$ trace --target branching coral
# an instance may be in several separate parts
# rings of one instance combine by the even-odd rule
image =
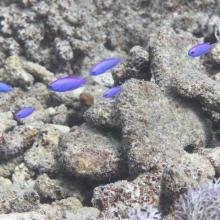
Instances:
[[[186,193],[182,195],[176,203],[176,220],[219,220],[220,218],[220,179],[219,179],[214,182],[210,181],[204,183],[197,188],[195,189],[189,188]]]

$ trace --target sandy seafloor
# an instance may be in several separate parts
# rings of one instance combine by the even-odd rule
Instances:
[[[12,91],[0,94],[0,220],[118,220],[122,219],[137,220],[220,220],[220,186],[218,178],[220,173],[220,45],[215,37],[214,31],[220,32],[220,0],[48,0],[0,0],[0,81],[12,85]],[[60,77],[74,75],[87,78],[87,83],[75,90],[64,92],[54,92],[47,88],[49,83]],[[119,57],[123,59],[119,65],[98,76],[89,76],[89,69],[100,60],[110,57]],[[206,54],[196,58],[188,57],[187,52],[192,46],[204,42],[213,43],[213,48]],[[16,119],[15,114],[19,109],[28,106],[33,106],[37,111],[23,119]],[[102,97],[103,91],[117,85],[121,86],[121,92],[114,97],[107,99]]]

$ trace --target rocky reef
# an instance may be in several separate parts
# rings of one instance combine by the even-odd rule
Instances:
[[[220,176],[220,45],[215,38],[214,30],[220,30],[219,0],[194,0],[190,1],[174,0],[166,1],[160,0],[138,1],[126,0],[79,0],[5,0],[0,2],[0,81],[12,85],[12,91],[0,95],[0,220],[47,220],[51,219],[64,220],[175,220],[191,220],[193,215],[202,220],[220,219],[220,203],[217,197],[220,193],[219,180],[215,180]],[[48,90],[48,83],[65,75],[75,75],[87,78],[87,83],[77,89],[61,93]],[[89,76],[89,68],[97,62],[105,58],[114,56],[121,57],[122,63],[100,76]],[[187,57],[187,52],[191,46],[201,42],[208,42],[216,44],[209,54],[197,58]],[[36,111],[27,118],[16,119],[15,112],[25,106],[34,106]],[[102,95],[106,89],[117,85],[121,85],[121,92],[113,98],[105,99]],[[201,209],[197,213],[193,208]],[[191,210],[187,214],[186,207]]]

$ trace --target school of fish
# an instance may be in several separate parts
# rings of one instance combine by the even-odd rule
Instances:
[[[66,77],[61,77],[55,80],[48,85],[48,89],[55,92],[63,92],[73,90],[78,88],[87,82],[87,78],[82,78],[78,76],[64,76]],[[96,64],[90,68],[89,73],[89,75],[94,76],[96,76],[104,73],[117,65],[121,62],[121,58],[117,57],[112,57],[114,58],[108,58],[101,61]],[[35,108],[31,106],[27,106],[20,109],[15,113],[15,117],[17,120],[25,118],[30,115],[35,111]],[[103,93],[103,97],[106,98],[111,98],[118,94],[121,90],[121,86],[116,86],[114,87],[109,89]],[[9,92],[13,89],[12,88],[11,86],[4,82],[0,82],[0,92]]]
[[[61,77],[52,82],[48,85],[48,89],[52,91],[59,92],[63,92],[73,90],[78,88],[87,82],[87,78],[82,78],[78,76],[64,76],[66,77]],[[91,67],[89,71],[89,75],[94,76],[96,76],[105,73],[105,72],[119,64],[122,60],[121,58],[117,57],[113,57],[111,58],[107,58],[103,60],[102,60]],[[205,43],[200,43],[196,45],[195,45],[188,50],[188,56],[193,57],[199,57],[211,51],[213,48],[215,44],[212,44],[208,42],[203,42]],[[19,110],[15,113],[15,118],[17,119],[21,119],[26,117],[30,115],[35,111],[34,107],[28,106],[30,107],[24,107]],[[111,98],[117,95],[121,91],[121,87],[120,86],[117,86],[110,88],[103,93],[103,97],[106,98]],[[4,82],[0,82],[0,92],[9,92],[13,89],[12,88],[11,86]],[[220,38],[215,32],[215,36],[218,42],[219,42]]]

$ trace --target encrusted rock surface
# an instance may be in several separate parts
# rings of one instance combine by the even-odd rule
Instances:
[[[17,183],[26,182],[29,180],[32,180],[33,176],[34,178],[35,173],[26,167],[24,163],[22,163],[17,166],[16,166],[12,175],[12,179],[13,183]]]
[[[46,205],[41,205],[36,211],[24,212],[20,213],[4,214],[0,214],[0,218],[7,220],[29,220],[31,219],[40,220],[57,219],[68,220],[72,219],[79,220],[81,219],[90,220],[98,218],[99,214],[99,210],[95,208],[89,207],[83,207],[79,200],[73,197],[69,197],[68,199],[60,200],[62,201],[55,202],[50,205],[44,204]]]
[[[46,205],[41,205],[39,211],[41,213],[45,213],[47,217],[52,219],[56,218],[61,219],[63,218],[64,220],[67,219],[83,219],[87,220],[98,217],[100,212],[99,211],[98,209],[91,207],[82,206],[81,202],[77,199],[74,197],[69,197],[69,198],[54,202],[50,205],[44,204]]]
[[[68,0],[21,0],[15,1],[5,0],[0,2],[0,80],[12,85],[12,91],[0,94],[0,213],[0,219],[74,220],[133,219],[174,219],[175,208],[173,205],[179,196],[189,187],[197,187],[201,182],[220,176],[219,149],[220,95],[219,73],[220,59],[218,42],[209,54],[195,58],[188,57],[187,52],[192,46],[201,42],[215,43],[214,30],[220,30],[220,21],[219,14],[220,2],[216,0],[194,0],[190,1],[176,0],[167,1],[161,0],[148,1],[138,0],[90,0],[86,1]],[[56,78],[73,75],[87,78],[87,83],[76,90],[61,93],[48,90],[48,84]],[[116,56],[122,58],[122,62],[114,68],[99,76],[89,76],[89,68],[97,62],[103,59]],[[32,106],[37,110],[27,118],[15,120],[15,112],[26,106]],[[104,90],[120,84],[122,91],[113,98],[109,99],[102,98]]]
[[[48,117],[45,116],[44,120],[42,115],[45,110],[43,109],[47,107],[47,102],[49,91],[47,90],[45,85],[41,83],[35,83],[33,87],[29,88],[31,89],[25,92],[18,88],[13,88],[12,92],[6,93],[1,93],[0,104],[1,112],[10,112],[14,113],[20,109],[26,106],[33,106],[35,107],[37,111],[32,115],[35,115],[40,119],[43,121],[48,121]],[[30,115],[34,118],[35,116]],[[8,104],[5,103],[10,103],[10,105]],[[24,119],[24,121],[26,120],[28,119]]]
[[[10,159],[6,161],[5,160],[1,161],[0,166],[0,177],[10,177],[14,171],[15,167],[19,165],[23,160],[23,156],[21,155],[19,156],[18,156],[14,158]]]
[[[46,68],[38,64],[31,62],[23,62],[22,64],[24,69],[29,73],[37,80],[41,81],[45,84],[47,84],[54,80],[55,78],[54,74],[46,69]]]
[[[199,59],[190,59],[187,55],[187,51],[191,45],[198,43],[198,40],[189,33],[185,32],[181,32],[177,34],[172,28],[162,27],[156,31],[151,38],[150,48],[149,53],[151,58],[150,65],[151,72],[153,77],[155,81],[165,93],[172,93],[174,87],[175,89],[174,81],[180,77],[194,77],[198,79],[203,76],[204,80],[208,78],[203,70],[201,63]],[[178,59],[176,58],[178,54]],[[155,35],[157,36],[155,39]]]
[[[130,182],[126,180],[124,180],[102,186],[96,187],[94,190],[92,201],[93,205],[94,205],[103,211],[103,215],[108,218],[115,219],[117,215],[123,218],[127,218],[129,212],[133,208],[140,209],[145,206],[149,204],[155,206],[155,207],[159,205],[160,180],[160,174],[154,171],[141,175],[134,180]]]
[[[219,66],[220,64],[220,44],[217,43],[214,47],[212,51],[211,51],[209,55],[210,59],[210,62],[213,64],[211,65]]]
[[[82,203],[85,200],[86,196],[86,188],[82,186],[83,185],[79,183],[81,182],[73,181],[63,178],[51,179],[47,174],[43,174],[37,178],[36,182],[34,186],[34,187],[42,199],[48,199],[53,201],[63,199],[69,197],[75,197],[79,199]]]
[[[94,125],[98,127],[116,128],[120,128],[120,120],[118,112],[116,105],[116,103],[114,99],[112,100],[101,99],[98,101],[84,113],[84,118],[87,123]]]
[[[188,34],[175,33],[172,29],[163,28],[158,31],[158,39],[152,39],[153,43],[151,44],[150,55],[152,56],[151,63],[151,72],[154,78],[156,83],[167,93],[174,93],[176,92],[184,97],[190,98],[192,101],[199,102],[202,106],[203,110],[209,115],[211,119],[218,123],[219,119],[220,88],[219,83],[207,76],[204,68],[201,64],[198,59],[189,59],[183,51],[187,51],[189,49],[190,45],[194,44],[196,39]],[[178,56],[178,59],[175,57]]]
[[[121,143],[107,133],[103,132],[100,132],[97,130],[84,124],[79,127],[73,127],[71,131],[67,134],[61,137],[59,145],[59,153],[60,161],[64,169],[71,174],[83,178],[87,178],[93,181],[102,181],[107,180],[112,178],[116,178],[123,174],[124,167],[122,161],[120,157],[121,153]]]
[[[207,135],[205,127],[206,125],[204,120],[203,122],[194,111],[183,102],[172,102],[163,95],[158,86],[152,83],[133,79],[131,79],[123,85],[121,94],[118,97],[118,104],[117,104],[120,114],[120,118],[122,125],[122,129],[124,148],[128,155],[128,163],[130,174],[134,175],[140,172],[149,170],[154,167],[160,168],[182,154],[188,145],[193,145],[194,148],[201,148],[206,146]]]
[[[24,160],[27,167],[31,169],[40,173],[58,173],[59,171],[59,166],[57,158],[58,158],[58,148],[59,138],[62,133],[57,129],[52,126],[48,125],[45,125],[48,127],[42,127],[39,132],[39,133],[34,142],[32,148],[27,151],[24,156]]]
[[[11,131],[6,132],[8,133],[3,133],[3,135],[1,135],[0,144],[0,158],[3,159],[8,159],[16,156],[20,154],[30,147],[31,147],[34,141],[34,140],[38,133],[38,130],[30,126],[21,126],[23,125],[16,127]]]
[[[26,88],[30,87],[33,83],[34,82],[34,78],[29,73],[24,70],[21,62],[18,56],[11,56],[10,58],[9,56],[5,62],[4,69],[1,69],[0,78],[3,81],[7,81],[16,86],[21,86],[22,88]]]
[[[218,146],[214,148],[208,148],[204,149],[201,151],[199,151],[199,154],[203,155],[204,157],[208,159],[213,166],[215,170],[217,176],[219,176],[220,174],[220,147]]]
[[[134,46],[130,51],[129,57],[123,60],[122,64],[118,66],[115,70],[112,71],[113,77],[115,81],[116,84],[121,84],[130,78],[144,79],[148,80],[152,77],[151,76],[149,69],[149,55],[147,51],[139,46]]]
[[[213,179],[215,175],[215,172],[213,167],[208,159],[200,155],[196,154],[188,154],[186,153],[172,162],[174,163],[169,165],[164,169],[162,176],[161,187],[161,202],[164,209],[168,209],[170,208],[181,193],[187,190],[187,186],[196,187],[201,183],[205,182],[205,181]],[[167,210],[164,210],[165,213]]]
[[[1,214],[5,214],[13,212],[23,212],[30,211],[38,207],[40,203],[40,198],[38,194],[33,188],[33,183],[32,185],[31,183],[26,186],[21,184],[17,184],[3,185],[0,190],[1,191],[0,196],[0,212]]]
[[[1,112],[0,115],[1,120],[0,129],[0,134],[7,130],[11,129],[12,128],[17,125],[16,121],[14,120],[13,119],[13,114],[10,112]]]

